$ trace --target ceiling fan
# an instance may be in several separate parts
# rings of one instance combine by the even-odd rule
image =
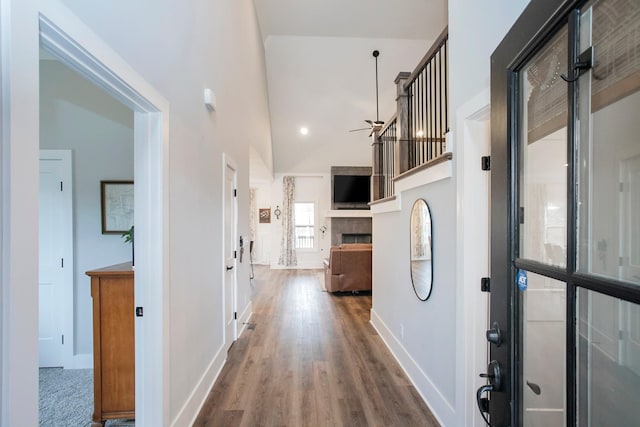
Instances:
[[[380,53],[377,49],[372,52],[372,55],[375,59],[375,66],[376,88],[376,121],[368,120],[364,121],[370,125],[366,128],[352,129],[348,132],[353,132],[365,130],[371,130],[382,127],[385,123],[379,119],[379,115],[378,94],[378,57]]]

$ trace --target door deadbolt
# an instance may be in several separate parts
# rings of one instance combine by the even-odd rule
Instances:
[[[493,344],[497,346],[498,348],[502,343],[502,337],[500,328],[498,322],[494,321],[492,324],[492,328],[486,331],[486,338],[488,342]]]

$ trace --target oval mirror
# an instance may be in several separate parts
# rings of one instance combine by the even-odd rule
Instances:
[[[412,208],[410,222],[410,260],[411,276],[414,290],[418,298],[423,301],[427,300],[431,292],[433,278],[432,259],[432,224],[430,211],[426,201],[422,199],[417,199]]]

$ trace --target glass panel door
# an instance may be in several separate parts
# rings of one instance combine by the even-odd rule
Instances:
[[[481,412],[489,414],[492,426],[640,426],[640,181],[640,0],[594,0],[570,2],[562,0],[532,0],[492,56],[491,99],[492,118],[491,207],[491,328],[487,332],[491,361],[484,375],[488,383],[477,391],[477,401]],[[481,396],[490,391],[489,401]]]
[[[579,113],[580,125],[579,148],[579,240],[578,271],[640,285],[640,161],[640,2],[625,0],[602,0],[591,2],[583,8],[581,20],[580,51],[593,47],[594,67],[579,80]]]
[[[559,267],[566,267],[567,181],[567,109],[568,92],[567,85],[559,76],[567,70],[568,31],[566,26],[526,64],[520,74],[521,89],[520,138],[520,211],[519,215],[520,229],[520,257]]]
[[[629,302],[585,289],[580,289],[578,294],[579,316],[577,340],[578,356],[578,425],[587,427],[592,426],[640,426],[640,413],[638,406],[640,395],[640,343],[638,331],[640,331],[640,306]]]
[[[567,205],[568,87],[560,76],[568,67],[568,27],[564,27],[526,63],[519,74],[520,87],[519,140],[519,208],[518,217],[520,242],[518,258],[525,261],[533,261],[557,268],[564,268],[567,264]],[[531,427],[561,427],[566,425],[565,401],[566,391],[566,283],[551,278],[544,275],[522,270],[518,276],[526,275],[526,283],[519,285],[521,330],[520,396],[523,426]]]
[[[616,280],[631,286],[640,284],[640,2],[625,0],[598,0],[587,3],[581,10],[579,50],[593,49],[593,68],[579,79],[579,104],[578,237],[577,269],[587,277],[596,279],[603,293],[581,288],[578,292],[577,359],[577,402],[578,424],[582,426],[616,425],[640,425],[638,406],[640,399],[640,305],[616,297],[620,294]]]
[[[565,403],[566,388],[565,383],[566,373],[565,369],[566,351],[565,341],[566,323],[566,284],[541,275],[528,272],[528,287],[522,294],[522,374],[523,400],[522,404],[524,425],[534,427],[566,426]]]

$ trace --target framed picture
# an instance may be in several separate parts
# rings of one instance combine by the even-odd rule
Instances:
[[[260,208],[259,211],[259,223],[270,223],[271,221],[271,209],[269,208]]]
[[[102,234],[121,234],[129,229],[133,226],[134,214],[134,185],[133,181],[101,181],[101,204]]]

